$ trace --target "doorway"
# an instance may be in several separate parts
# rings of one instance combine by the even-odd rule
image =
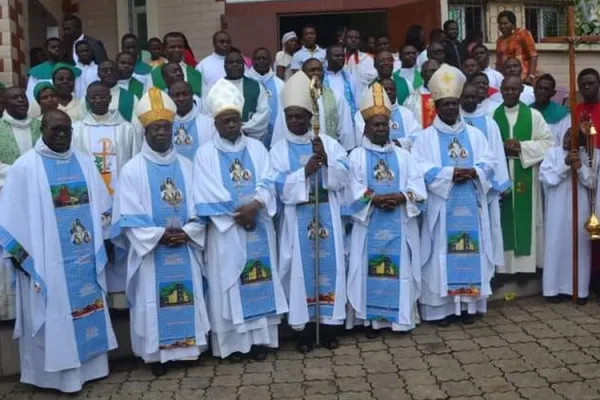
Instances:
[[[377,36],[387,32],[387,11],[384,10],[380,11],[356,12],[348,12],[321,14],[278,15],[279,27],[279,38],[285,33],[291,31],[295,31],[300,41],[302,38],[302,30],[304,26],[309,25],[315,26],[317,33],[317,41],[320,47],[326,47],[336,42],[336,33],[341,29],[350,27],[360,30],[362,42],[366,42],[369,36]]]

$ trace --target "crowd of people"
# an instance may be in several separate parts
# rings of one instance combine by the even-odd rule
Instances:
[[[284,319],[294,331],[298,352],[312,351],[317,321],[323,346],[334,350],[340,330],[362,326],[370,339],[385,329],[408,333],[420,322],[472,324],[476,315],[485,314],[494,274],[532,273],[543,267],[543,294],[553,301],[572,294],[571,245],[565,227],[570,226],[571,171],[578,170],[580,195],[579,296],[582,306],[587,301],[591,267],[590,244],[582,227],[590,209],[586,189],[596,188],[597,172],[585,148],[570,149],[570,135],[579,135],[583,144],[593,125],[600,126],[600,77],[595,69],[582,70],[577,78],[583,102],[574,111],[552,101],[557,85],[551,74],[537,75],[537,56],[528,59],[505,43],[515,33],[514,15],[504,12],[498,16],[507,51],[492,69],[488,50],[483,44],[459,42],[456,22],[448,20],[425,49],[423,28],[410,27],[405,44],[395,53],[386,35],[376,37],[374,56],[362,52],[360,31],[347,28],[336,43],[320,49],[314,27],[304,27],[300,41],[295,32],[286,33],[276,58],[264,46],[253,51],[250,61],[233,45],[226,31],[213,34],[214,52],[193,67],[186,62],[187,40],[177,31],[149,41],[150,62],[142,61],[139,40],[131,33],[122,37],[122,51],[109,60],[100,42],[83,34],[78,17],[68,17],[64,24],[65,39],[48,38],[44,51],[47,59],[30,70],[27,88],[11,87],[3,91],[0,147],[0,243],[6,260],[0,281],[6,296],[14,279],[16,301],[2,303],[2,315],[16,317],[14,337],[19,341],[22,382],[66,392],[78,392],[86,381],[109,375],[107,352],[117,347],[108,308],[129,309],[131,349],[160,377],[171,361],[196,359],[209,348],[216,358],[264,360],[268,349],[278,348],[278,328]],[[582,114],[582,127],[570,127],[570,111]]]

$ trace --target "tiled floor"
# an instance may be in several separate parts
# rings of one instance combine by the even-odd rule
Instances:
[[[377,399],[388,400],[432,400],[437,399],[506,400],[521,399],[552,400],[557,399],[580,400],[600,399],[600,307],[595,302],[579,308],[567,303],[555,305],[547,304],[539,297],[506,302],[494,303],[485,317],[469,327],[457,323],[447,328],[439,328],[430,324],[422,324],[410,335],[385,334],[377,340],[366,340],[361,332],[340,338],[341,346],[334,351],[319,349],[307,355],[297,354],[291,341],[285,341],[277,352],[270,355],[267,361],[236,364],[205,357],[198,363],[173,367],[166,376],[156,380],[147,367],[134,360],[112,363],[112,374],[106,379],[86,385],[82,392],[68,396],[19,384],[16,379],[0,382],[0,398],[13,400],[52,399],[141,400],[262,399],[359,400]]]

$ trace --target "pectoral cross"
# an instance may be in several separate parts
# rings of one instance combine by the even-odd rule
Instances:
[[[93,155],[101,158],[102,162],[102,168],[101,173],[106,173],[111,172],[109,166],[109,157],[117,154],[112,151],[113,144],[111,140],[107,138],[102,138],[98,143],[102,144],[102,152],[94,152]]]
[[[568,44],[569,70],[569,99],[571,114],[571,124],[572,130],[579,129],[579,116],[576,111],[577,107],[576,94],[577,96],[575,59],[575,48],[580,42],[593,43],[600,43],[600,36],[575,36],[575,0],[567,0],[568,5],[567,16],[567,36],[551,37],[542,40],[547,43]],[[572,249],[578,249],[578,223],[579,219],[578,204],[578,171],[572,168]],[[576,302],[578,298],[578,264],[579,262],[578,251],[572,250],[572,269],[573,301]],[[572,134],[570,138],[571,140],[571,149],[579,149],[579,138],[577,134]]]

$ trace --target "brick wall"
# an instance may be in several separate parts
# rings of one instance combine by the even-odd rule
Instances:
[[[26,71],[26,53],[28,50],[26,40],[27,20],[26,16],[27,0],[14,0],[0,3],[0,81],[6,85],[20,85],[24,84],[24,75]]]
[[[208,0],[159,0],[158,4],[159,34],[162,36],[170,31],[182,31],[186,36],[190,45],[192,48],[198,61],[212,52],[212,35],[220,29],[220,24],[221,16],[224,12],[224,1]]]

